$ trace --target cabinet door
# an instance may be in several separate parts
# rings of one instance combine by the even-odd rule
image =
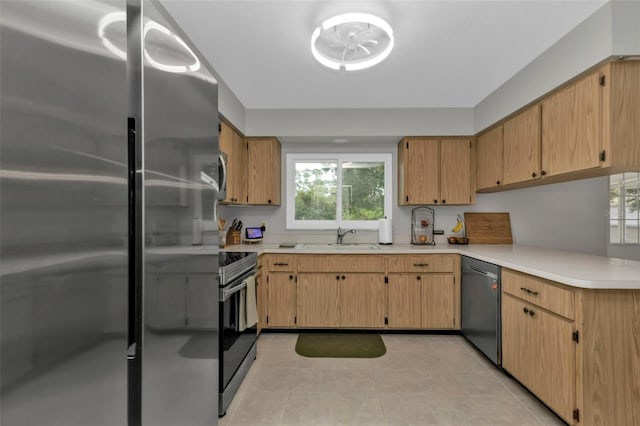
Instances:
[[[423,328],[438,329],[448,329],[454,327],[454,282],[453,275],[422,275],[421,293],[422,305],[421,324]]]
[[[540,104],[536,104],[515,117],[508,120],[503,124],[504,136],[504,184],[518,183],[540,178],[541,132],[541,109]]]
[[[529,319],[533,324],[533,333],[537,336],[536,345],[528,349],[535,351],[533,358],[532,371],[535,375],[534,383],[536,387],[535,391],[536,395],[566,421],[572,423],[572,413],[576,406],[576,370],[575,366],[576,358],[576,350],[575,343],[572,339],[573,322],[547,312],[529,304]]]
[[[389,274],[388,293],[388,322],[389,328],[421,328],[421,279],[420,275],[408,274]]]
[[[298,275],[297,296],[297,325],[303,327],[339,327],[339,320],[340,282],[340,275],[333,273],[301,273]]]
[[[233,192],[235,188],[235,183],[232,178],[231,165],[235,169],[236,166],[232,164],[234,157],[233,146],[234,148],[234,133],[233,129],[223,122],[220,123],[219,144],[219,150],[227,155],[227,187],[226,198],[222,201],[226,203],[231,203],[235,196]]]
[[[441,159],[440,166],[441,170],[440,179],[441,183],[440,188],[441,204],[470,204],[472,199],[471,178],[471,142],[468,140],[442,140],[440,144],[440,149]]]
[[[479,136],[477,140],[476,163],[476,185],[478,190],[497,187],[503,183],[503,126],[501,125]]]
[[[271,138],[266,139],[250,139],[247,141],[248,147],[247,170],[247,188],[248,204],[255,205],[280,205],[281,185],[281,151],[280,144],[277,139]]]
[[[227,155],[227,195],[224,202],[232,204],[242,204],[246,203],[246,172],[247,150],[246,144],[242,137],[233,130],[230,126],[221,121],[221,130],[219,136],[219,143],[220,151]]]
[[[233,183],[234,204],[247,204],[247,144],[242,136],[234,132],[233,137],[233,161],[229,161],[230,164],[228,172],[231,176]]]
[[[537,306],[503,293],[502,340],[503,353],[502,366],[565,420],[572,423],[572,410],[576,407],[576,353],[575,344],[572,339],[573,322],[547,312]]]
[[[384,274],[378,273],[359,273],[354,274],[341,275],[340,286],[340,327],[373,327],[380,328],[384,327],[385,307],[385,278]]]
[[[296,294],[295,276],[290,273],[270,272],[268,275],[267,285],[268,289],[268,305],[267,310],[268,320],[268,327],[291,327],[295,326]]]
[[[548,176],[599,167],[599,155],[602,137],[601,132],[601,87],[599,81],[599,73],[593,73],[543,100],[542,105],[542,173]]]
[[[402,157],[402,163],[399,170],[403,170],[403,175],[399,182],[401,189],[399,192],[401,195],[399,200],[401,205],[433,204],[438,202],[440,198],[440,169],[439,140],[412,138],[404,141],[401,149],[404,151]]]
[[[535,386],[535,373],[532,368],[532,353],[537,350],[535,341],[532,335],[532,325],[524,311],[527,305],[523,302],[503,292],[502,299],[502,366],[506,370],[526,387],[533,391]]]

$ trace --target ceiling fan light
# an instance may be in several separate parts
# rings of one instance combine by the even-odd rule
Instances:
[[[393,30],[387,22],[377,16],[361,13],[348,13],[329,18],[314,30],[311,39],[311,52],[315,59],[324,66],[336,70],[355,71],[371,67],[381,62],[389,56],[394,45]]]

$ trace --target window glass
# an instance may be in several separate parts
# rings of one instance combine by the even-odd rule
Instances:
[[[379,219],[391,216],[391,204],[392,154],[388,153],[380,154],[328,154],[312,154],[287,154],[287,229],[335,229],[339,227],[347,227],[359,229],[377,229]]]
[[[610,207],[609,214],[610,224],[609,228],[610,238],[610,243],[617,244],[640,244],[640,173],[634,172],[632,173],[624,173],[610,176],[609,195]]]
[[[295,220],[336,220],[337,188],[337,162],[314,163],[302,162],[295,163]]]
[[[346,162],[342,164],[342,218],[346,220],[375,220],[384,218],[384,198],[385,194],[384,189],[384,162]]]

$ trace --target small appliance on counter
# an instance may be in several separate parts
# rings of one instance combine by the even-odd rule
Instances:
[[[411,234],[411,244],[416,245],[435,245],[434,234],[434,210],[428,207],[423,206],[412,209]]]
[[[245,230],[245,234],[243,238],[243,242],[248,243],[258,243],[263,241],[263,235],[264,227],[246,227]]]

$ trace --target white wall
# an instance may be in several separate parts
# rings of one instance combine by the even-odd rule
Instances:
[[[477,203],[472,206],[435,206],[435,227],[449,234],[456,221],[457,214],[465,212],[510,212],[515,243],[575,251],[607,256],[607,237],[608,181],[606,177],[597,178],[489,194],[477,194]],[[308,242],[334,242],[336,231],[286,231],[285,197],[281,206],[220,207],[221,216],[229,220],[235,217],[242,219],[245,226],[258,226],[263,222],[267,222],[266,240]],[[304,144],[291,144],[283,146],[282,160],[284,165],[286,153],[293,152],[391,152],[393,156],[393,221],[394,243],[410,243],[411,207],[399,207],[396,202],[397,186],[397,146],[380,144],[367,146],[326,145],[314,147]],[[354,236],[348,236],[352,241],[377,242],[377,232],[360,231]],[[286,194],[283,175],[282,194]]]
[[[485,128],[539,97],[596,64],[612,55],[612,8],[611,3],[607,3],[513,77],[477,105],[474,109],[474,127],[476,132]]]
[[[280,137],[293,136],[333,136],[337,137],[360,136],[378,136],[439,135],[473,135],[473,108],[435,108],[433,109],[357,109],[305,110],[260,110],[250,109],[246,110],[247,124],[246,130],[248,136],[257,135],[276,135]]]

